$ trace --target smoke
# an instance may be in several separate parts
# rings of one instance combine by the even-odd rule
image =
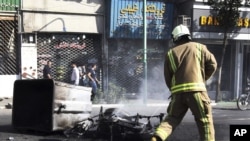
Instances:
[[[154,66],[151,70],[150,68],[148,78],[147,80],[143,80],[143,82],[140,88],[140,93],[144,94],[145,92],[146,91],[148,95],[148,99],[152,99],[159,100],[163,99],[164,100],[168,98],[170,94],[169,90],[166,85],[164,78],[163,66],[162,64]],[[148,84],[145,84],[146,83]]]
[[[145,77],[145,70],[144,51],[143,46],[141,40],[113,40],[109,42],[107,63],[108,69],[108,84],[112,83],[120,89],[124,89],[124,91],[119,91],[119,93],[124,93],[129,98],[129,102],[142,103],[146,98],[148,103],[159,103],[159,101],[166,103],[167,98],[169,97],[170,93],[165,83],[163,69],[164,61],[166,46],[168,46],[167,42],[155,41],[148,41],[147,50],[147,68],[146,73],[147,71],[147,77]],[[110,94],[110,87],[108,91],[108,94]]]

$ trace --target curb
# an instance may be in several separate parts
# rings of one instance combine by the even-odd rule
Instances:
[[[149,107],[164,107],[170,105],[167,103],[165,104],[126,104],[128,105],[124,104],[93,104],[92,107],[102,107],[100,106],[105,107],[128,107],[137,106],[141,106],[146,107],[144,106]]]
[[[111,108],[126,107],[139,106],[150,107],[166,107],[170,104],[166,103],[168,104],[137,104],[139,105],[135,104],[128,105],[124,104],[93,104],[92,107],[96,107],[94,108],[99,107]],[[8,104],[4,106],[0,106],[0,109],[12,109],[12,105],[13,104],[9,103]],[[215,103],[211,103],[211,106],[214,107],[218,104]]]
[[[139,106],[144,107],[167,107],[169,105],[169,101],[166,101],[164,104],[163,102],[161,103],[145,104],[140,102],[136,102],[124,104],[123,103],[119,104],[105,104],[107,103],[99,104],[92,104],[92,107],[101,107],[110,108],[127,107]],[[217,103],[214,101],[212,101],[211,104],[212,108],[221,109],[237,109],[236,104],[235,102],[231,103],[230,102],[226,105],[223,103]],[[8,98],[0,97],[0,109],[12,109],[13,105],[12,104],[12,98]],[[225,103],[227,103],[226,101]]]

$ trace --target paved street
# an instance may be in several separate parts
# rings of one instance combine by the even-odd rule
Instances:
[[[40,133],[35,131],[20,131],[14,130],[11,126],[11,117],[12,109],[0,109],[0,140],[2,141],[6,140],[23,141],[71,141],[83,140],[79,139],[66,138],[62,133],[58,132],[47,134]],[[241,111],[234,108],[221,109],[219,106],[213,106],[213,111],[214,121],[216,133],[216,141],[229,141],[229,124],[249,124],[250,118],[250,114],[249,110],[247,111]],[[198,131],[195,124],[192,114],[188,112],[183,121],[178,127],[169,139],[168,141],[198,141]],[[156,115],[160,113],[165,113],[167,105],[159,105],[153,104],[155,105],[150,105],[146,106],[142,105],[132,105],[128,106],[118,105],[104,105],[104,110],[108,108],[115,107],[124,109],[130,112],[132,115],[138,113],[144,115]],[[92,115],[98,114],[101,105],[94,105],[93,108]],[[87,141],[95,140],[93,139],[83,139]],[[97,140],[100,141],[100,139]]]

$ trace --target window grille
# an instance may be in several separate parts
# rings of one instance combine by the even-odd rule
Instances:
[[[0,17],[0,58],[0,75],[13,75],[18,73],[17,64],[17,23],[17,19],[16,21],[14,17]]]

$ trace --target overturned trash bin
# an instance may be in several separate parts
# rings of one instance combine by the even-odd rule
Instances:
[[[17,129],[22,130],[33,130],[49,132],[53,131],[62,130],[72,127],[76,124],[75,123],[87,118],[91,115],[92,109],[92,104],[90,99],[91,95],[91,87],[85,87],[77,86],[61,82],[50,80],[52,79],[33,79],[31,80],[16,80],[14,84],[13,104],[12,113],[12,126]]]

